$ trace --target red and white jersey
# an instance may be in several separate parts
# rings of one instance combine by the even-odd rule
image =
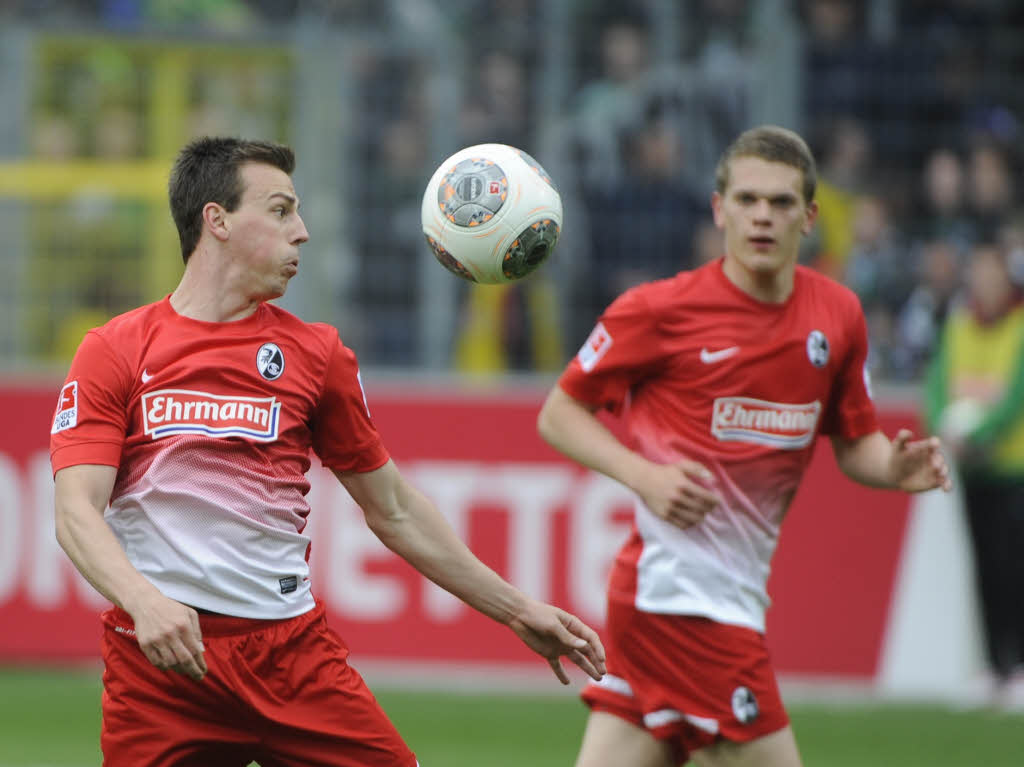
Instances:
[[[632,601],[638,609],[651,612],[698,615],[763,631],[768,598],[766,584],[782,521],[809,461],[818,433],[856,439],[878,429],[866,368],[867,336],[863,313],[855,293],[822,275],[798,265],[793,293],[783,305],[759,302],[727,280],[720,259],[695,270],[633,288],[611,304],[559,381],[562,388],[572,397],[622,415],[631,447],[652,461],[667,464],[684,458],[703,462],[713,473],[724,504],[696,525],[684,530],[660,520],[637,500],[633,533],[618,555],[611,579],[610,598]]]
[[[308,323],[266,302],[251,316],[235,322],[213,323],[184,318],[165,299],[117,317],[85,335],[60,396],[51,433],[51,460],[54,473],[75,464],[101,464],[119,468],[106,517],[133,565],[168,597],[203,609],[234,616],[264,619],[292,618],[313,608],[308,563],[310,540],[303,532],[310,509],[305,499],[311,447],[329,469],[363,472],[382,466],[389,458],[367,410],[354,354],[342,344],[334,327]]]

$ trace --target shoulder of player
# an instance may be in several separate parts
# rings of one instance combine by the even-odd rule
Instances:
[[[605,312],[603,319],[610,320],[614,318],[617,324],[628,323],[634,333],[654,332],[690,304],[694,295],[699,295],[702,285],[706,286],[706,270],[700,268],[692,271],[682,271],[671,277],[641,283],[624,291]]]
[[[151,321],[154,316],[160,312],[166,303],[166,299],[143,305],[115,316],[102,325],[93,330],[108,335],[131,330],[136,327],[142,326]]]
[[[827,296],[829,301],[839,302],[853,306],[859,307],[860,299],[852,289],[829,276],[808,266],[796,265],[797,273],[802,282],[809,286],[814,294]]]
[[[127,396],[138,374],[138,362],[147,344],[146,337],[159,322],[162,308],[168,304],[166,299],[144,305],[115,316],[103,324],[87,331],[80,343],[75,356],[74,368],[79,376],[102,381],[102,386],[113,387]]]
[[[690,271],[682,271],[672,276],[643,283],[629,289],[623,293],[623,297],[629,297],[635,301],[645,303],[653,308],[668,303],[675,303],[686,296],[691,290],[699,287],[705,276],[705,269],[703,267]]]
[[[316,348],[325,355],[339,342],[339,332],[334,326],[323,322],[311,322],[304,320],[287,310],[274,304],[267,303],[263,305],[269,314],[270,322],[285,336],[309,351]]]
[[[337,329],[327,323],[319,322],[311,322],[304,320],[286,309],[271,303],[266,303],[264,306],[269,315],[272,322],[278,325],[284,330],[307,336],[325,337],[329,338],[338,334]]]
[[[125,349],[134,348],[151,329],[169,305],[166,299],[143,305],[113,317],[103,324],[88,331],[87,336],[91,335],[99,338],[122,357]]]

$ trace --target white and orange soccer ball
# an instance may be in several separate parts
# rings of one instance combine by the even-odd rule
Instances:
[[[428,243],[437,260],[450,271],[467,280],[489,284],[506,283],[525,277],[546,261],[557,244],[563,221],[563,210],[560,195],[547,172],[527,153],[505,144],[481,144],[462,149],[445,160],[433,174],[424,193],[421,209],[421,224]]]

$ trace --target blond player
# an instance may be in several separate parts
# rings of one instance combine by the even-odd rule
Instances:
[[[764,640],[767,579],[781,524],[820,434],[830,436],[839,466],[861,484],[914,491],[951,486],[937,439],[915,441],[907,430],[890,439],[879,430],[865,366],[867,339],[863,314],[855,294],[828,278],[797,265],[798,247],[814,223],[815,166],[804,140],[790,131],[765,125],[740,135],[720,159],[712,202],[715,223],[725,234],[725,256],[695,270],[629,290],[609,306],[547,399],[539,416],[540,435],[566,455],[625,484],[637,494],[634,528],[613,566],[608,592],[608,674],[582,693],[592,710],[576,767],[667,767],[692,761],[704,766],[795,767],[801,763]],[[629,441],[623,445],[595,416],[603,408],[623,416]]]

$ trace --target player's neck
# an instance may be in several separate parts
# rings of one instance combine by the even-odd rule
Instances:
[[[232,289],[222,275],[205,274],[199,263],[193,265],[190,261],[177,287],[170,297],[171,306],[179,315],[192,319],[208,322],[230,322],[246,318],[254,313],[262,301],[247,295],[241,291]]]
[[[726,257],[722,266],[726,278],[742,291],[761,303],[783,304],[793,292],[795,264],[788,264],[778,269],[759,270],[750,268],[738,260]]]

